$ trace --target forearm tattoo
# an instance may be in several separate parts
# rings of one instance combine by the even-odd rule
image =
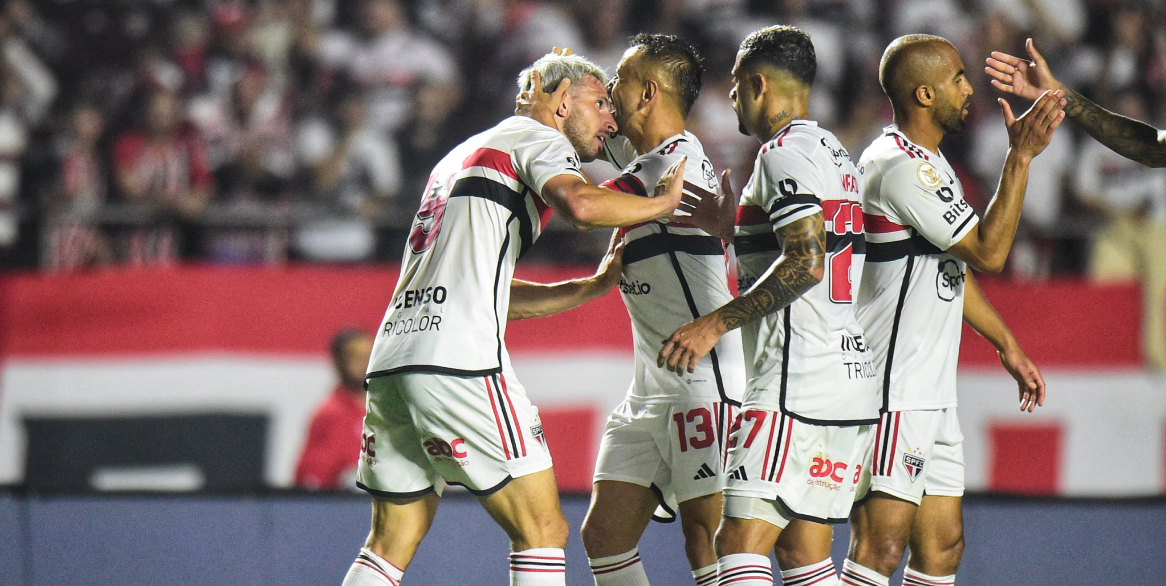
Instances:
[[[1151,167],[1166,167],[1166,144],[1162,144],[1157,141],[1157,130],[1149,125],[1106,110],[1074,91],[1066,88],[1065,97],[1068,103],[1065,108],[1066,115],[1073,120],[1091,136],[1107,147],[1127,158]]]
[[[784,255],[765,278],[755,284],[751,290],[730,302],[717,311],[726,327],[731,330],[751,321],[785,308],[820,281],[811,273],[824,268],[824,257],[826,245],[826,238],[822,213],[817,213],[809,217],[798,220],[782,228],[778,233],[779,240],[784,243]]]

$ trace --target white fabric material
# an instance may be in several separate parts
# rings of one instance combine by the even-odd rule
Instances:
[[[511,553],[509,557],[510,563],[510,586],[565,586],[565,554],[563,549],[555,548],[536,548]]]
[[[431,488],[440,494],[444,483],[459,484],[479,493],[499,488],[507,480],[551,468],[551,457],[546,445],[538,412],[513,374],[507,373],[486,377],[460,377],[409,372],[369,380],[363,446],[358,466],[358,485],[383,496],[403,498]]]
[[[863,231],[859,195],[860,173],[834,135],[810,121],[793,121],[760,148],[752,175],[743,192],[737,222],[735,246],[738,259],[739,290],[744,292],[764,277],[783,252],[775,232],[797,220],[822,213],[827,233],[826,272],[824,279],[786,309],[748,323],[741,328],[748,380],[745,400],[766,409],[778,410],[821,422],[840,423],[874,422],[880,404],[871,353],[854,311],[854,291],[863,271]]]
[[[885,385],[884,410],[939,409],[956,406],[956,368],[962,326],[965,262],[944,251],[965,237],[978,223],[978,217],[964,198],[959,178],[944,157],[912,143],[892,125],[864,151],[861,162],[865,170],[862,186],[862,201],[867,233],[867,256],[857,300],[857,312],[874,352],[874,364]],[[893,345],[894,357],[888,356]]]
[[[589,558],[589,563],[595,582],[596,586],[649,586],[649,582],[641,561],[637,547],[629,551],[621,554],[599,558]]]
[[[714,586],[717,581],[717,564],[712,564],[692,571],[692,573],[696,586]]]
[[[839,584],[839,579],[832,559],[828,558],[818,563],[781,571],[783,586],[835,586]]]
[[[547,181],[558,175],[572,175],[582,178],[576,153],[564,135],[527,117],[512,117],[460,144],[434,168],[404,251],[400,277],[374,345],[368,372],[373,377],[401,370],[436,372],[466,376],[500,373],[510,362],[504,343],[510,284],[518,256],[538,238],[550,210],[539,195]]]
[[[909,567],[905,567],[903,577],[902,586],[954,586],[956,577],[955,574],[944,576],[932,576],[915,570]]]
[[[938,410],[925,410],[890,412],[883,415],[874,433],[875,438],[863,466],[864,473],[857,491],[857,499],[865,498],[869,490],[882,492],[916,504],[920,504],[923,494],[958,497],[964,494],[965,468],[963,450],[963,439],[956,408]]]
[[[398,586],[402,578],[404,571],[385,560],[366,548],[361,548],[360,553],[343,580],[342,586]]]
[[[863,566],[849,559],[845,559],[843,565],[840,581],[847,586],[868,586],[872,584],[876,586],[889,586],[890,578]]]
[[[723,556],[718,559],[718,584],[722,586],[773,586],[772,566],[768,556],[744,553],[745,554],[732,554]]]
[[[779,512],[779,517],[795,517],[822,523],[845,523],[855,498],[856,488],[862,477],[859,466],[869,451],[874,426],[868,425],[842,427],[810,425],[774,411],[760,410],[747,402],[743,409],[740,426],[730,438],[725,497],[753,497],[767,500],[772,508],[778,505],[789,513]]]
[[[655,365],[663,341],[683,325],[722,306],[733,298],[728,286],[728,271],[723,246],[718,239],[693,226],[673,221],[669,223],[651,222],[621,230],[625,248],[625,262],[620,283],[621,294],[632,321],[636,374],[628,396],[658,402],[691,401],[740,402],[745,383],[744,363],[740,332],[734,330],[721,337],[714,349],[699,362],[694,373],[680,377]],[[712,165],[696,135],[685,132],[670,137],[647,153],[637,156],[625,165],[621,176],[602,185],[615,190],[652,195],[655,185],[670,166],[687,156],[684,176],[685,192],[696,197],[713,196],[719,191],[719,183]],[[609,152],[610,161],[626,160],[628,143],[615,140]],[[656,252],[645,259],[638,256],[650,249]],[[668,244],[658,248],[651,246],[660,241]]]

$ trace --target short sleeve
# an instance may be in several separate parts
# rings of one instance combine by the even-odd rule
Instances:
[[[768,214],[775,232],[795,221],[821,212],[820,196],[824,193],[823,188],[822,174],[818,166],[804,154],[793,149],[778,147],[761,154],[762,177],[766,183],[766,198],[760,203]]]
[[[586,180],[580,168],[579,158],[569,141],[562,133],[534,121],[530,130],[525,132],[522,141],[515,146],[513,153],[516,172],[523,183],[540,195],[547,181],[559,175],[572,175]]]
[[[929,162],[916,159],[909,159],[888,170],[882,181],[880,193],[884,207],[895,216],[899,223],[909,225],[940,250],[946,250],[959,241],[978,224],[979,219],[956,185],[944,179],[942,174]]]
[[[604,141],[603,147],[600,152],[600,157],[612,164],[617,169],[623,170],[626,167],[639,155],[626,136],[620,134]]]

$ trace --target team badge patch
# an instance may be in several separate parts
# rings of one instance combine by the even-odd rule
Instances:
[[[930,189],[934,189],[940,185],[942,180],[934,166],[928,162],[925,161],[920,163],[917,172],[918,177],[921,183],[926,187]]]
[[[903,463],[912,483],[921,475],[925,462],[925,458],[909,452],[905,452],[903,455]]]
[[[542,427],[541,420],[530,427],[531,434],[545,450],[546,447],[543,430],[543,425]]]

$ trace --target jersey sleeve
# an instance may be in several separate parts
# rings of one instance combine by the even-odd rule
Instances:
[[[579,158],[567,138],[558,131],[537,123],[537,128],[532,128],[526,134],[523,141],[514,148],[513,154],[516,174],[522,182],[540,196],[547,181],[559,175],[572,175],[586,180],[580,168]]]
[[[638,155],[635,149],[631,144],[629,139],[621,133],[605,141],[603,147],[600,151],[600,158],[609,162],[617,169],[622,170],[630,164]]]
[[[946,250],[959,241],[979,222],[978,216],[960,193],[943,180],[941,173],[929,162],[910,159],[900,163],[887,171],[882,181],[880,194],[884,207],[895,215],[898,223],[909,225],[940,250]]]
[[[822,173],[819,167],[811,159],[801,152],[788,148],[776,147],[761,154],[761,169],[762,177],[767,184],[765,192],[767,197],[760,203],[767,213],[774,230],[777,231],[795,221],[822,212],[820,197],[824,192]]]

